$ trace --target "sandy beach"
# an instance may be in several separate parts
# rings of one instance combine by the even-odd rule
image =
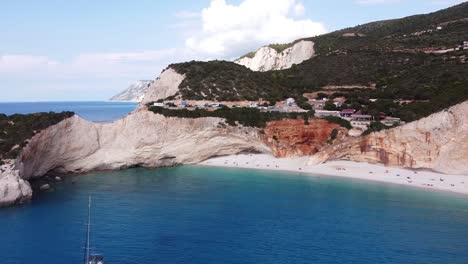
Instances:
[[[316,176],[344,177],[398,184],[434,190],[447,191],[464,194],[468,194],[468,175],[449,175],[429,171],[401,169],[379,165],[346,161],[335,161],[317,165],[307,165],[308,157],[294,158],[276,158],[273,156],[265,154],[245,154],[239,155],[220,157],[210,159],[198,164],[204,166],[245,168],[267,170],[287,171],[304,173]]]

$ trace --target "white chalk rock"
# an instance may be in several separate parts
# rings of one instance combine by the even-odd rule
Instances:
[[[144,95],[142,100],[142,104],[151,103],[149,102],[154,102],[160,99],[164,99],[168,97],[176,95],[178,93],[180,85],[185,78],[185,76],[178,73],[172,68],[169,68],[162,72],[159,78],[149,87]]]
[[[23,202],[31,199],[32,195],[32,190],[29,182],[24,180],[20,178],[18,170],[14,170],[14,161],[7,161],[4,165],[0,166],[0,206],[7,206]]]
[[[310,41],[303,40],[298,42],[292,46],[279,53],[273,48],[266,46],[259,49],[255,54],[253,58],[248,57],[244,57],[239,59],[234,62],[244,66],[254,71],[265,71],[286,69],[291,68],[293,64],[299,64],[303,62],[312,58],[315,54],[314,46],[314,42]]]
[[[140,80],[130,85],[128,88],[116,95],[111,98],[110,101],[121,102],[141,102],[143,99],[144,95],[151,86],[152,85],[154,81],[150,80]]]

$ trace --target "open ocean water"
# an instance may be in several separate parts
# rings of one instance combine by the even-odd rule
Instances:
[[[444,192],[434,192],[396,185],[330,177],[312,177],[294,173],[184,166],[175,168],[152,170],[138,169],[110,172],[99,172],[69,177],[54,186],[54,190],[37,194],[31,203],[0,210],[0,264],[42,264],[83,263],[83,252],[88,194],[93,196],[92,246],[95,253],[103,253],[106,264],[187,263],[193,264],[230,263],[242,264],[259,263],[279,264],[292,263],[376,263],[423,264],[430,263],[468,264],[468,197]],[[91,121],[112,121],[124,116],[135,108],[137,104],[94,102],[57,103],[0,103],[0,113],[11,114],[70,110]]]
[[[0,113],[9,115],[14,114],[27,114],[39,112],[53,112],[72,111],[87,120],[92,121],[103,122],[114,121],[123,117],[135,109],[137,105],[136,103],[116,102],[16,102],[8,103],[2,102],[0,105]]]
[[[0,255],[2,264],[25,263],[82,263],[88,195],[94,196],[91,244],[95,252],[104,254],[106,263],[118,264],[169,263],[213,264],[224,263],[248,264],[269,263],[277,264],[292,263],[404,263],[413,264],[439,263],[468,264],[468,200],[466,196],[439,192],[433,192],[395,185],[330,177],[314,177],[293,173],[187,166],[154,170],[136,169],[112,172],[100,172],[70,177],[55,186],[55,190],[39,194],[28,204],[0,210]]]

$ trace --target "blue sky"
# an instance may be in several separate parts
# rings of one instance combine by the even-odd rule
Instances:
[[[44,0],[16,0],[0,2],[0,101],[53,101],[106,100],[138,79],[154,79],[169,63],[192,60],[233,59],[264,44],[284,42],[372,21],[435,11],[462,2],[457,0],[332,0],[325,1],[307,0],[178,0],[170,1],[136,0],[132,1],[114,0],[93,1],[89,0],[74,1]]]

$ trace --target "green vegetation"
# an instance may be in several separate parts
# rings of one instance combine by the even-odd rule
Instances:
[[[249,127],[257,127],[261,128],[265,127],[267,122],[284,119],[294,119],[303,118],[305,120],[313,116],[313,112],[304,113],[302,114],[294,112],[292,113],[270,112],[261,112],[260,110],[253,108],[231,108],[225,107],[212,111],[196,108],[195,110],[181,109],[171,109],[153,106],[148,109],[155,113],[163,115],[167,117],[194,118],[213,117],[224,118],[227,124],[234,126],[238,124]]]
[[[337,129],[333,129],[330,136],[330,139],[327,140],[327,144],[332,145],[334,141],[337,137],[338,135],[338,131]]]
[[[349,130],[350,129],[352,128],[351,123],[348,121],[339,117],[330,116],[322,118],[324,119],[330,122],[330,123],[334,123]]]
[[[336,91],[347,99],[343,107],[351,107],[357,110],[362,109],[364,113],[384,112],[388,115],[399,117],[408,122],[421,118],[461,102],[468,100],[468,69],[467,65],[468,51],[459,51],[442,54],[429,54],[415,50],[419,48],[442,47],[456,47],[462,40],[468,40],[468,21],[461,21],[468,15],[468,2],[457,6],[427,15],[421,15],[400,19],[376,22],[342,30],[309,39],[315,42],[318,56],[286,70],[266,72],[254,72],[242,66],[227,61],[199,62],[191,62],[171,65],[177,72],[187,75],[180,87],[180,96],[185,99],[229,101],[254,100],[263,99],[272,103],[292,97],[302,109],[311,109],[302,94],[321,91],[326,85],[359,85],[367,87],[376,83],[376,89],[349,89]],[[409,104],[401,105],[392,102],[401,99],[415,101]],[[280,51],[294,43],[270,46]],[[357,32],[362,36],[344,37],[343,33]],[[433,30],[419,35],[411,34],[426,30]],[[377,103],[371,103],[369,99],[378,99]],[[443,30],[435,30],[440,24]],[[330,104],[326,109],[334,109]]]
[[[374,22],[354,27],[307,39],[315,42],[318,54],[324,55],[338,50],[343,51],[368,50],[377,50],[386,51],[398,49],[408,49],[432,47],[454,47],[466,38],[468,21],[459,21],[466,18],[468,13],[468,3],[463,3],[453,7],[429,14],[412,16],[404,18]],[[362,37],[343,37],[343,33],[355,33],[365,35]],[[433,31],[417,35],[413,35],[413,33],[427,31],[432,30]],[[437,26],[441,26],[443,30],[436,30]]]
[[[296,42],[291,42],[293,43],[281,44],[271,44],[267,46],[269,47],[276,50],[279,54],[280,53],[289,48],[293,46]]]
[[[379,121],[372,121],[369,127],[363,134],[364,135],[368,135],[372,133],[381,131],[390,128],[386,126]]]
[[[330,111],[334,111],[338,110],[338,109],[335,104],[331,101],[327,101],[325,104],[323,109],[326,110]]]
[[[3,114],[0,114],[0,159],[12,159],[16,158],[20,151],[26,145],[26,141],[42,130],[58,123],[65,119],[73,116],[74,112],[69,112],[55,113],[52,112],[48,113],[40,113],[24,115],[18,114],[7,116]]]
[[[257,52],[250,52],[240,57],[239,59],[246,58],[251,58],[251,59],[255,57],[256,53]]]
[[[254,72],[243,66],[230,62],[223,61],[201,62],[192,61],[187,63],[175,64],[169,66],[181,74],[185,74],[186,77],[180,86],[180,93],[184,99],[202,100],[204,99],[221,101],[256,100],[260,98],[267,100],[283,88],[278,83],[269,76],[259,72]]]
[[[287,70],[270,72],[254,72],[242,66],[223,61],[205,62],[193,62],[171,65],[179,72],[187,76],[180,88],[180,93],[184,99],[229,101],[252,100],[264,99],[272,103],[293,97],[302,109],[311,109],[303,95],[304,93],[320,91],[321,87],[331,84],[337,85],[358,84],[366,86],[372,83],[377,83],[377,89],[350,89],[340,94],[346,97],[346,105],[359,110],[362,105],[370,105],[369,99],[379,99],[378,104],[384,101],[392,102],[399,99],[412,100],[429,100],[428,107],[420,107],[420,103],[412,103],[404,106],[396,105],[391,108],[381,107],[380,111],[398,117],[407,122],[415,120],[468,99],[468,68],[465,63],[460,62],[460,58],[468,55],[468,51],[460,51],[439,55],[392,52],[383,53],[367,51],[357,51],[352,53],[323,56],[319,56]],[[331,105],[328,109],[334,109]]]

